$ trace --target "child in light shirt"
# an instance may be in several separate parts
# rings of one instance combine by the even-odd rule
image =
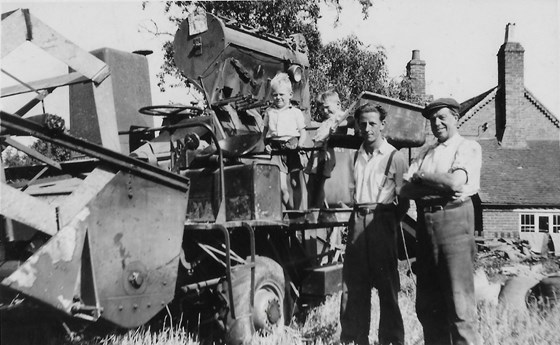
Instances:
[[[266,148],[269,152],[273,149],[284,149],[294,150],[282,155],[273,156],[273,159],[280,169],[282,201],[286,209],[299,209],[301,205],[302,194],[300,178],[300,172],[303,168],[299,154],[296,149],[303,147],[306,139],[305,122],[303,114],[300,110],[292,106],[290,101],[293,95],[292,86],[289,77],[286,73],[278,73],[271,81],[272,98],[273,102],[272,106],[265,111],[263,137],[265,138]],[[288,177],[292,188],[293,194],[292,202],[290,202],[290,195],[288,185]]]
[[[324,187],[326,179],[330,178],[332,172],[336,164],[335,153],[333,148],[327,145],[328,136],[337,129],[337,119],[343,116],[343,112],[338,94],[334,91],[326,91],[319,96],[320,101],[319,110],[323,119],[313,139],[314,145],[318,150],[313,151],[304,172],[308,174],[307,190],[308,196],[308,208],[321,208],[325,206],[325,194]]]

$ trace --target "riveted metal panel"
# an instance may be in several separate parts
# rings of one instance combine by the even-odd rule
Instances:
[[[124,172],[119,172],[90,205],[91,213],[88,224],[91,258],[99,301],[103,309],[102,318],[122,327],[135,327],[145,323],[174,298],[175,287],[183,231],[184,217],[187,204],[187,194],[172,188],[164,186]]]

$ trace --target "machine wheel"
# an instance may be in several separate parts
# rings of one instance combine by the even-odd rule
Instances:
[[[557,305],[560,301],[560,275],[552,275],[542,279],[539,283],[532,288],[529,295],[529,300],[532,302],[536,302],[541,308],[550,309]]]
[[[232,269],[233,302],[235,309],[235,319],[228,312],[227,321],[226,343],[232,345],[245,344],[249,342],[253,334],[257,331],[270,331],[276,326],[285,324],[285,281],[283,271],[280,265],[270,258],[257,256],[255,260],[255,293],[253,311],[250,307],[250,293],[251,271],[248,265],[240,266]]]

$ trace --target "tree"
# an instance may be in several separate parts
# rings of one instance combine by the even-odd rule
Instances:
[[[37,151],[47,157],[59,162],[67,161],[72,159],[72,151],[58,145],[43,141],[39,139],[32,144],[31,148]]]
[[[31,165],[31,158],[27,155],[11,147],[7,147],[2,153],[2,163],[4,167],[9,167],[22,166]]]
[[[35,150],[45,156],[59,162],[67,161],[72,159],[72,151],[57,145],[38,139],[31,145],[31,149]],[[42,164],[43,163],[13,148],[10,147],[2,152],[2,162],[7,167],[22,166]]]
[[[400,82],[394,79],[390,80],[386,88],[385,95],[390,97],[395,98],[419,105],[423,105],[428,99],[426,95],[419,95],[414,92],[413,87],[412,80],[407,76],[401,76]]]
[[[325,46],[321,46],[318,52],[318,57],[315,66],[311,66],[311,71],[310,82],[312,94],[317,94],[327,89],[333,89],[339,93],[343,105],[346,106],[358,96],[362,91],[366,90],[384,94],[387,81],[386,56],[384,50],[380,48],[373,50],[368,49],[356,36],[349,36],[349,37],[330,43]]]

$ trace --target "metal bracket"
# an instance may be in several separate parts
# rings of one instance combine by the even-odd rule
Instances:
[[[193,51],[195,56],[201,56],[203,52],[202,47],[202,41],[201,37],[196,37],[193,41]]]

